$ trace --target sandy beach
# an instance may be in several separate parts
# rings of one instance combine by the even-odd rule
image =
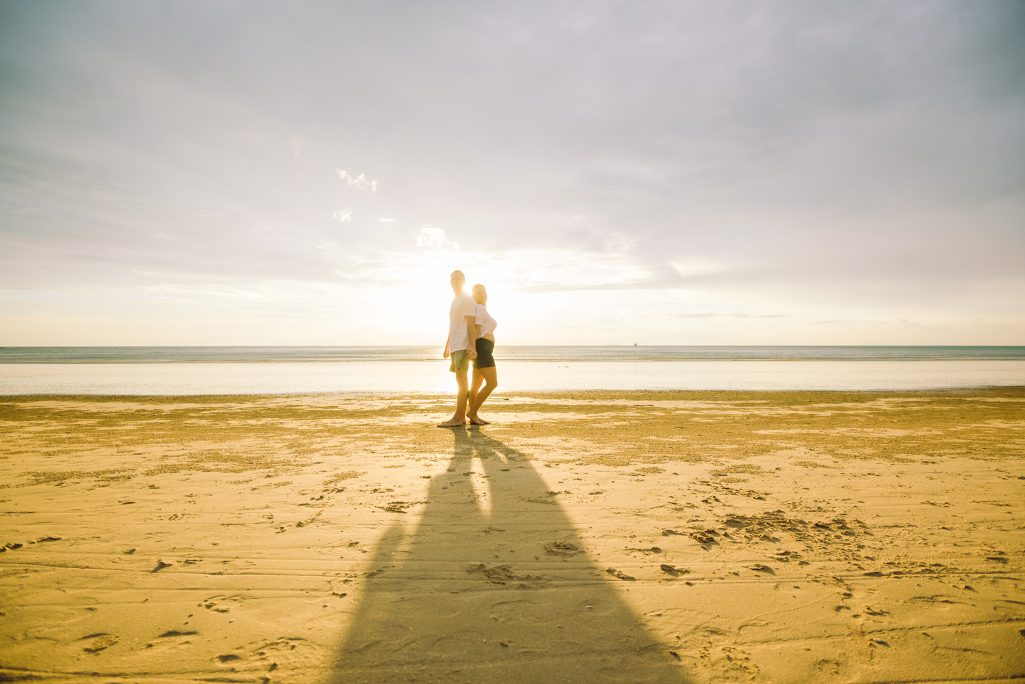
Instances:
[[[1007,681],[1025,676],[1025,388],[916,392],[613,392],[533,393],[495,397],[484,428],[444,430],[431,427],[449,411],[449,397],[363,395],[151,397],[0,397],[0,680],[292,682],[605,682],[860,682]]]

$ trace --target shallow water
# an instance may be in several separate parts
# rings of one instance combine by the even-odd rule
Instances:
[[[1025,386],[1025,360],[922,360],[772,361],[750,360],[654,361],[506,361],[498,360],[500,391],[599,389],[625,390],[648,389],[855,390],[897,390],[994,386]],[[186,363],[30,363],[0,364],[0,394],[186,395],[203,394],[267,394],[321,392],[451,392],[455,386],[446,361],[395,362],[361,361]]]

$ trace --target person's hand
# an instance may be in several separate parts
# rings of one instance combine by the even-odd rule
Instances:
[[[470,347],[468,351],[469,351],[469,359],[473,359],[477,358],[477,354],[476,350],[472,347]]]
[[[450,350],[446,347],[444,350],[443,354],[443,358],[446,359],[450,358]]]

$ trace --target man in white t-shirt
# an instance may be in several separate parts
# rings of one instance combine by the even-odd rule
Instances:
[[[450,369],[455,374],[458,388],[456,411],[450,419],[437,427],[452,427],[465,425],[468,388],[467,372],[471,359],[476,358],[475,337],[475,319],[476,303],[471,296],[463,291],[465,276],[460,270],[451,272],[450,282],[455,296],[450,307],[450,318],[449,333],[443,354],[444,358],[451,358]]]

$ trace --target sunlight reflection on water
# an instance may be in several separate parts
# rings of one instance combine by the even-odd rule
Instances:
[[[887,361],[719,361],[625,362],[540,362],[499,360],[500,391],[609,389],[614,390],[659,389],[697,390],[702,389],[799,390],[833,389],[872,390],[1025,385],[1025,361],[997,360]],[[89,394],[112,395],[268,394],[322,392],[452,392],[455,386],[446,361],[428,362],[348,362],[116,364],[0,364],[0,394]]]

